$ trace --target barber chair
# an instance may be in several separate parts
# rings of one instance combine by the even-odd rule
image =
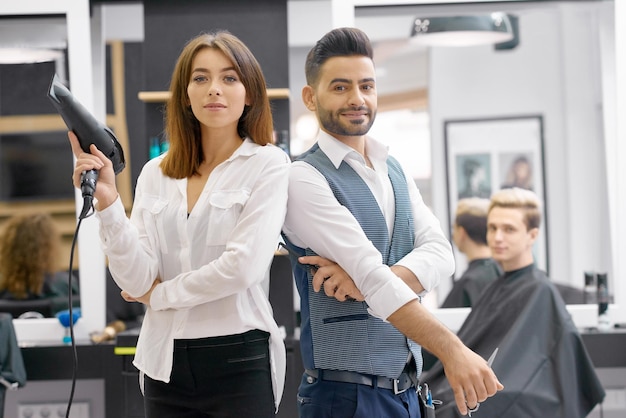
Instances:
[[[0,302],[0,314],[2,312],[11,314],[13,318],[17,319],[28,318],[38,318],[53,317],[52,301],[49,299],[14,300],[2,299]]]
[[[18,345],[13,323],[13,319],[11,315],[7,313],[0,313],[0,418],[4,417],[4,410],[5,394],[7,390],[14,390],[26,384],[26,372],[20,348]]]

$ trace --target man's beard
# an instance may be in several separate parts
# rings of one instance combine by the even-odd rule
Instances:
[[[361,136],[367,134],[373,124],[376,114],[376,112],[364,106],[351,108],[340,109],[334,113],[326,110],[318,103],[317,107],[319,111],[319,118],[321,126],[324,130],[330,133],[341,136]],[[367,111],[367,115],[365,115],[360,119],[345,123],[342,123],[340,119],[343,112]],[[369,117],[369,121],[364,123],[365,117]]]

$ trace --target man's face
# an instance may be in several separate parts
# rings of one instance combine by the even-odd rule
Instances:
[[[532,247],[536,239],[538,232],[537,228],[528,230],[524,221],[524,212],[520,209],[495,207],[489,212],[487,224],[487,239],[493,258],[502,265],[504,271],[511,271],[528,266],[533,263]]]
[[[371,59],[361,56],[350,56],[348,57],[333,57],[326,61],[321,68],[319,80],[315,87],[307,86],[303,91],[303,99],[309,110],[316,111],[321,128],[325,131],[339,139],[343,137],[363,136],[368,132],[375,118],[377,107],[377,99],[374,64]]]

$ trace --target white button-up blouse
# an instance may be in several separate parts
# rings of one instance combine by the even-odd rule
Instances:
[[[285,376],[285,348],[264,288],[269,280],[269,270],[279,238],[286,211],[289,161],[287,153],[272,145],[260,146],[247,138],[233,155],[214,169],[192,211],[187,213],[187,179],[175,179],[164,176],[159,166],[162,157],[151,160],[145,165],[138,179],[132,212],[129,220],[119,198],[114,204],[97,213],[103,250],[108,257],[110,271],[117,284],[133,296],[141,296],[147,292],[156,278],[163,280],[153,291],[138,340],[134,364],[138,369],[154,379],[169,382],[172,365],[173,341],[178,338],[197,338],[238,334],[254,329],[271,332],[270,345],[272,371],[276,404],[280,402]]]

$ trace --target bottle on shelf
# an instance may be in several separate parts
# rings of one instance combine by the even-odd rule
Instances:
[[[584,271],[584,289],[583,287],[584,302],[586,304],[597,304],[597,292],[596,277],[596,273],[591,271]]]
[[[160,141],[158,137],[155,136],[150,139],[149,150],[149,159],[151,159],[157,157],[161,154],[161,148]]]
[[[169,149],[169,142],[168,140],[164,138],[160,143],[160,154],[162,154],[168,151]]]
[[[282,130],[278,132],[274,131],[275,139],[275,144],[282,149],[289,155],[291,156],[290,151],[289,132],[286,130]]]
[[[608,279],[606,273],[597,273],[597,291],[598,313],[598,330],[607,330],[611,328],[611,324],[608,310],[609,304]]]

